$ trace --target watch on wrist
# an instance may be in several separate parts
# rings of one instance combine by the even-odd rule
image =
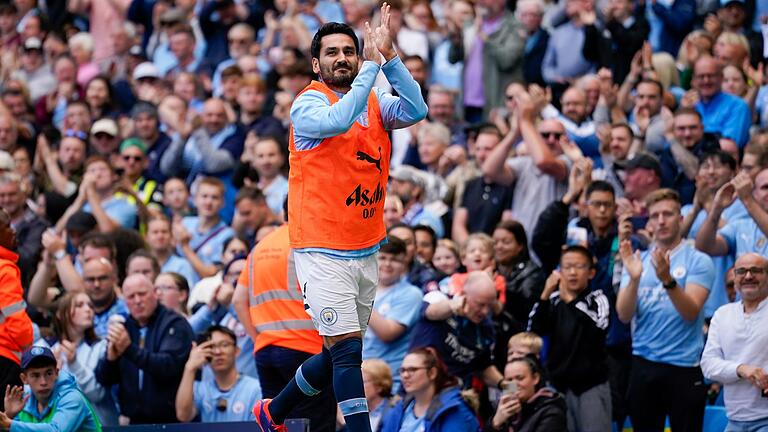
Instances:
[[[67,256],[67,252],[63,249],[60,249],[53,254],[54,259],[57,261],[61,260],[62,259]]]
[[[669,290],[674,289],[677,285],[677,283],[675,279],[673,278],[670,282],[666,283],[662,283],[663,288],[667,290]]]

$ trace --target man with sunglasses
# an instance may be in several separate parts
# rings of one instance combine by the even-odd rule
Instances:
[[[145,206],[153,206],[157,208],[162,208],[163,196],[162,191],[162,187],[156,180],[144,178],[144,174],[149,166],[149,161],[146,144],[140,138],[128,138],[121,143],[119,149],[123,178],[129,184]]]
[[[199,344],[193,342],[193,347],[185,366],[181,382],[176,395],[175,406],[177,419],[182,422],[189,422],[199,414],[203,423],[222,422],[255,421],[255,417],[250,409],[261,397],[262,391],[258,380],[247,375],[240,374],[236,366],[236,359],[240,353],[235,333],[228,328],[220,325],[213,325],[201,336]],[[196,374],[207,365],[213,374],[204,374],[201,381],[195,381]]]
[[[754,253],[748,253],[738,258],[733,270],[735,277],[735,286],[742,300],[721,306],[715,313],[710,324],[707,342],[702,355],[701,364],[704,375],[709,379],[722,383],[725,389],[725,405],[729,422],[728,431],[766,430],[768,426],[768,339],[768,300],[768,260],[762,256]]]
[[[572,161],[563,154],[562,145],[569,145],[565,129],[562,123],[553,119],[541,121],[536,125],[538,114],[529,94],[523,91],[516,94],[515,101],[518,109],[519,127],[512,125],[512,129],[491,152],[481,167],[484,175],[493,182],[505,185],[515,185],[512,203],[512,213],[525,228],[529,238],[541,212],[553,201],[562,197],[567,189],[567,181]],[[528,154],[507,159],[512,148],[519,142],[520,137],[523,141]]]

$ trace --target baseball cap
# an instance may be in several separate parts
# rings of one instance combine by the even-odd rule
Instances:
[[[46,347],[34,346],[24,352],[22,356],[21,365],[22,370],[25,370],[31,367],[41,367],[58,364],[56,358],[50,349]]]
[[[638,168],[648,169],[654,171],[658,177],[662,177],[661,171],[661,167],[659,161],[657,157],[649,153],[645,152],[639,152],[631,159],[626,163],[626,170],[629,171]]]
[[[160,78],[160,74],[159,70],[156,65],[150,62],[143,62],[136,66],[133,72],[133,79],[137,81],[144,78],[153,78],[157,79]]]
[[[5,151],[0,151],[0,171],[13,171],[15,168],[15,162],[11,154]]]
[[[41,40],[35,37],[31,37],[27,39],[26,40],[23,46],[24,50],[42,50],[42,44]]]
[[[119,147],[119,151],[122,152],[126,149],[131,147],[135,147],[139,149],[143,154],[147,154],[147,147],[143,141],[139,138],[134,137],[123,140]]]
[[[403,165],[393,170],[390,174],[390,178],[396,180],[408,182],[412,183],[417,186],[424,187],[426,183],[423,176],[419,170],[411,166],[407,165]]]
[[[86,233],[92,230],[97,226],[97,222],[92,214],[88,213],[84,211],[78,211],[71,216],[67,221],[65,228],[68,232],[72,231],[80,233]]]
[[[741,5],[743,6],[741,7],[746,7],[745,0],[720,0],[720,2],[719,2],[721,7],[725,7],[733,3],[737,3]]]
[[[158,118],[158,110],[156,106],[150,102],[144,101],[138,101],[133,107],[131,111],[131,117],[136,118],[140,114],[145,113],[155,118]]]
[[[118,134],[118,127],[115,121],[111,119],[105,118],[96,121],[92,126],[90,131],[92,135],[96,135],[98,133],[105,133],[115,138]]]

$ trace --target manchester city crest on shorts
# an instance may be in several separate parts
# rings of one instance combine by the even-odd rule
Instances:
[[[332,308],[328,307],[323,309],[320,314],[320,318],[325,325],[332,325],[336,323],[338,319],[338,315],[336,311]]]

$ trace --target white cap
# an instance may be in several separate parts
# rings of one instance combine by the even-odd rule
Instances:
[[[15,168],[15,162],[11,154],[5,151],[0,150],[0,171],[13,171]]]
[[[39,39],[35,37],[30,37],[24,42],[23,47],[26,50],[41,50],[42,48],[42,41]]]
[[[160,74],[159,70],[156,65],[150,62],[144,62],[138,65],[137,65],[133,72],[133,79],[138,80],[144,78],[160,78]]]
[[[98,133],[105,133],[113,137],[118,136],[118,127],[115,121],[111,119],[107,118],[103,118],[94,122],[91,128],[90,132],[93,136]]]

